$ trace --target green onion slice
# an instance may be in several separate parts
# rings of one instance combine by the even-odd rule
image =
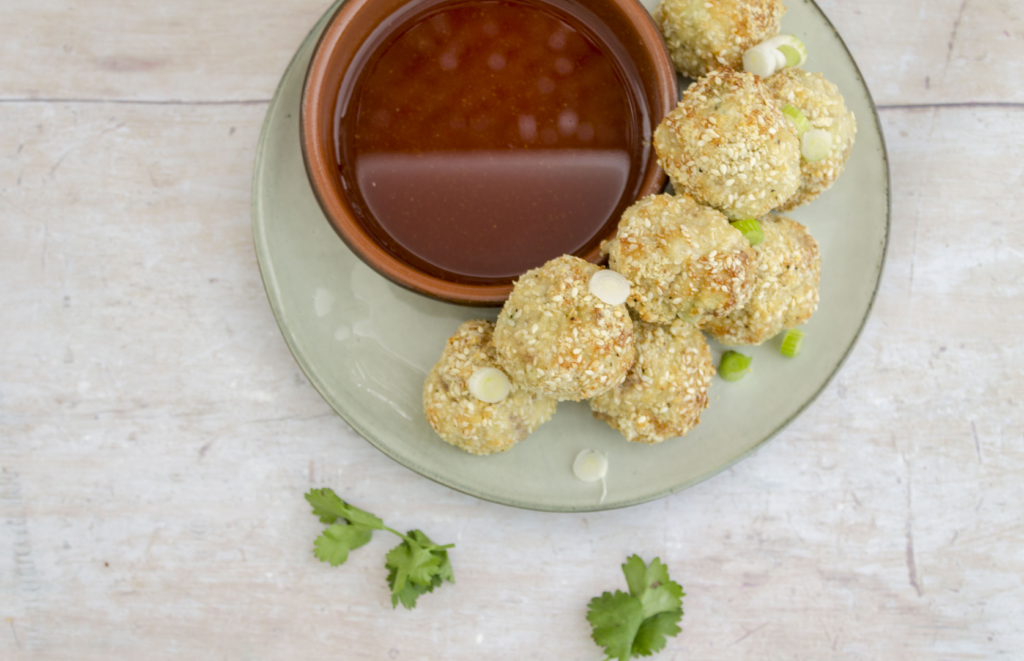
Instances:
[[[802,66],[807,61],[807,52],[806,47],[801,40],[792,35],[779,35],[767,40],[763,43],[780,52],[785,57],[786,67]]]
[[[764,78],[771,76],[776,70],[777,66],[777,62],[773,49],[760,44],[749,49],[744,53],[742,61],[744,70],[748,72]]]
[[[625,277],[614,271],[606,269],[602,269],[595,272],[591,277],[588,283],[588,289],[590,293],[608,305],[621,305],[627,300],[631,292],[630,283]]]
[[[740,231],[749,242],[752,247],[758,245],[764,241],[764,235],[763,230],[759,222],[755,219],[743,219],[730,223],[733,227]]]
[[[819,129],[809,129],[801,138],[801,153],[804,159],[808,162],[813,162],[818,161],[828,156],[831,151],[833,142],[832,135],[827,130]]]
[[[595,482],[605,478],[608,468],[608,461],[606,455],[590,449],[584,449],[575,458],[573,466],[573,471],[577,478],[585,482]]]
[[[781,347],[781,354],[790,358],[796,357],[800,352],[802,341],[805,336],[805,332],[798,329],[789,329],[785,333]]]
[[[743,378],[749,370],[753,358],[733,351],[727,351],[722,356],[719,367],[719,374],[725,381],[737,381]]]
[[[801,60],[801,55],[794,47],[787,45],[782,45],[777,48],[778,51],[782,53],[786,60],[786,67],[792,67],[797,66]]]
[[[469,379],[467,385],[470,392],[478,400],[488,403],[497,403],[505,399],[510,392],[510,382],[507,376],[498,368],[484,367],[476,370]]]
[[[791,105],[788,104],[783,107],[782,111],[784,115],[794,126],[797,132],[797,137],[802,137],[807,131],[811,129],[811,124],[802,111]]]

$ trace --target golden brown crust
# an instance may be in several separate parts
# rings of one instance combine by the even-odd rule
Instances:
[[[637,358],[626,379],[621,385],[591,400],[590,404],[595,417],[606,422],[631,442],[658,443],[672,437],[683,436],[699,423],[701,413],[708,405],[707,391],[715,371],[710,352],[702,334],[692,325],[678,321],[669,326],[659,326],[637,321],[636,329]]]
[[[760,219],[765,239],[755,248],[757,273],[752,297],[744,308],[723,317],[707,319],[699,325],[724,345],[758,345],[784,330],[807,322],[818,305],[821,261],[818,245],[804,226],[790,219],[779,216],[767,216]]]
[[[741,233],[730,225],[724,215],[714,209],[697,204],[690,196],[655,195],[644,198],[626,210],[620,222],[616,238],[601,247],[608,254],[610,267],[631,282],[631,292],[628,303],[645,322],[668,324],[677,317],[690,321],[706,315],[720,316],[740,307],[750,298],[754,279],[754,253]]]
[[[778,207],[778,211],[786,211],[808,203],[830,187],[842,172],[851,151],[856,133],[856,121],[853,113],[846,108],[844,100],[837,87],[818,73],[811,73],[798,68],[788,68],[766,79],[765,87],[775,99],[780,110],[787,105],[792,105],[803,113],[813,128],[825,130],[832,134],[833,148],[826,158],[813,162],[801,161],[801,181],[799,190]]]
[[[785,7],[780,0],[663,0],[653,15],[665,39],[673,64],[686,77],[697,78],[711,71],[725,67],[737,70],[742,70],[742,57],[745,51],[761,42],[778,34]]]
[[[557,404],[555,400],[526,391],[513,382],[508,396],[499,403],[485,403],[469,393],[468,380],[480,368],[500,368],[495,359],[495,352],[492,342],[492,323],[478,320],[465,322],[448,341],[439,361],[432,369],[424,385],[423,406],[427,420],[443,440],[473,454],[484,455],[506,451],[525,438],[554,414]]]
[[[691,85],[678,105],[655,130],[654,140],[659,162],[671,179],[677,193],[689,193],[698,202],[718,209],[732,220],[759,217],[791,197],[800,186],[800,145],[794,127],[784,116],[757,76],[741,72],[722,71],[711,73]]]
[[[512,379],[526,389],[561,400],[580,400],[590,398],[622,382],[634,358],[633,327],[625,305],[608,305],[589,293],[589,278],[602,268],[576,257],[562,256],[524,274],[518,281],[497,320],[494,337],[498,361]]]

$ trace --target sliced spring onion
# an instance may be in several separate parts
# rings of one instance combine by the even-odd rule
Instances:
[[[763,42],[747,50],[743,56],[743,67],[745,71],[766,78],[785,68],[803,65],[807,59],[807,50],[802,41],[791,35],[779,35]]]
[[[510,391],[510,383],[508,378],[500,369],[485,367],[475,371],[468,381],[468,387],[471,394],[479,400],[488,403],[496,403],[505,399]]]
[[[625,303],[630,294],[630,284],[628,280],[617,272],[605,268],[594,273],[587,284],[590,293],[608,305],[619,305]]]
[[[758,245],[763,242],[764,236],[762,228],[759,222],[755,219],[743,219],[730,223],[733,227],[740,231],[749,242],[752,247]]]
[[[795,357],[799,354],[803,338],[805,337],[805,332],[798,329],[789,329],[785,333],[781,347],[781,351],[782,355],[791,358]]]
[[[779,69],[786,67],[802,66],[807,61],[807,52],[806,47],[801,40],[792,35],[778,35],[762,43],[782,53],[785,59],[784,67],[780,65]]]
[[[801,153],[804,159],[809,162],[814,162],[822,159],[828,156],[832,148],[832,135],[827,130],[819,129],[810,129],[801,137]]]
[[[745,71],[759,76],[762,78],[766,78],[770,76],[775,72],[777,65],[777,60],[773,48],[769,47],[762,43],[747,50],[743,56],[743,67]]]
[[[811,124],[802,111],[791,105],[788,104],[781,109],[784,115],[794,126],[797,132],[798,137],[803,136],[807,131],[811,129]]]
[[[787,66],[787,60],[786,55],[777,49],[773,49],[772,51],[775,58],[775,71],[780,71]]]
[[[595,482],[604,478],[608,469],[608,461],[606,456],[599,452],[587,449],[580,452],[575,459],[573,466],[573,471],[577,478],[585,482]]]
[[[728,351],[723,354],[719,367],[719,374],[725,381],[737,381],[743,378],[749,370],[753,358],[733,351]]]
[[[802,60],[801,55],[793,46],[783,45],[775,49],[784,56],[786,62],[785,66],[790,67],[798,66]]]

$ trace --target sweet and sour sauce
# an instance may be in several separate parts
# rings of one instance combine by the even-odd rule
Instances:
[[[398,257],[448,281],[492,283],[507,282],[561,254],[581,254],[593,248],[602,229],[615,222],[638,193],[650,147],[650,119],[638,72],[609,28],[579,6],[555,0],[420,0],[411,3],[376,28],[342,82],[335,114],[335,145],[340,177],[361,223]]]

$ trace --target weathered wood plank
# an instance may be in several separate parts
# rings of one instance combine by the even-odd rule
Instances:
[[[473,500],[420,478],[377,452],[339,421],[302,377],[279,335],[260,285],[249,233],[249,183],[262,105],[0,104],[0,300],[0,520],[0,657],[17,659],[340,658],[439,659],[599,658],[583,618],[588,598],[624,586],[618,566],[629,553],[662,557],[687,588],[685,628],[662,659],[983,659],[1024,649],[1021,631],[1024,445],[1021,321],[1024,316],[1024,227],[1012,221],[1019,206],[1024,156],[1006,147],[1024,142],[1022,111],[1011,109],[886,110],[883,114],[893,165],[894,215],[888,265],[873,318],[847,365],[815,406],[756,456],[686,493],[628,510],[586,515],[553,515],[518,511]],[[300,496],[310,486],[330,486],[400,529],[418,526],[457,546],[453,556],[458,583],[426,597],[413,613],[390,610],[381,561],[391,542],[379,537],[336,570],[313,560],[309,547],[319,528]]]
[[[323,0],[300,0],[286,3],[252,0],[242,3],[223,3],[194,0],[157,4],[112,0],[84,3],[67,0],[44,0],[37,2],[6,2],[0,5],[0,25],[4,25],[4,39],[0,43],[0,98],[124,99],[158,101],[208,101],[269,99],[293,53],[331,2]]]
[[[17,1],[0,5],[0,24],[6,27],[0,45],[0,98],[122,99],[160,101],[226,101],[269,99],[294,51],[330,2],[323,0],[301,0],[284,4],[267,0],[249,0],[245,3],[211,3],[198,0],[154,4],[115,1],[80,3],[73,0]],[[822,0],[821,5],[853,52],[878,103],[887,105],[980,102],[1024,102],[1021,81],[1024,77],[1024,14],[1013,0],[920,0],[848,2]]]
[[[921,0],[846,2],[839,0],[820,0],[820,4],[847,44],[861,69],[877,103],[885,105],[902,104],[926,104],[1023,102],[1024,63],[1019,55],[1024,49],[1024,11],[1015,0]]]

